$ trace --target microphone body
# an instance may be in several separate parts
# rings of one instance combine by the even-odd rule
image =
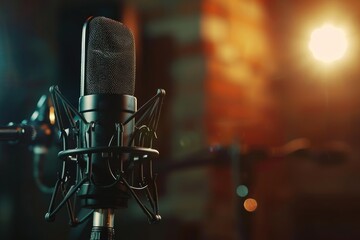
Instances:
[[[133,35],[127,27],[119,22],[103,17],[89,18],[84,25],[82,37],[81,76],[79,106],[79,111],[86,121],[79,121],[79,148],[89,149],[99,147],[128,146],[130,137],[134,131],[135,125],[135,120],[130,121],[124,126],[120,125],[137,111],[136,99],[133,95],[135,83],[135,51]],[[84,207],[95,209],[102,209],[127,207],[127,200],[129,196],[124,185],[116,178],[123,171],[122,167],[128,154],[114,154],[94,153],[90,155],[84,155],[79,161],[84,173],[89,170],[86,166],[91,166],[92,179],[81,187],[78,195]]]
[[[136,112],[137,108],[136,97],[129,95],[103,94],[93,94],[80,97],[79,102],[79,111],[84,117],[89,124],[80,121],[80,148],[86,148],[120,146],[128,146],[130,138],[135,129],[135,120],[129,122],[124,126],[116,125],[125,121]],[[101,153],[94,153],[90,158],[86,156],[82,163],[84,165],[90,160],[92,164],[93,184],[86,183],[81,188],[78,196],[82,199],[82,206],[95,209],[102,208],[121,208],[127,206],[128,195],[123,185],[119,183],[111,187],[103,187],[113,184],[116,180],[116,173],[111,170],[122,171],[121,167],[128,159],[128,154],[123,153],[118,156],[114,156]],[[121,128],[122,136],[116,136],[116,126]]]

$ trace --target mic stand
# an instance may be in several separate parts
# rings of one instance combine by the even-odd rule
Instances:
[[[91,233],[90,240],[115,240],[114,221],[114,209],[108,208],[110,209],[96,209],[93,214],[93,225]]]

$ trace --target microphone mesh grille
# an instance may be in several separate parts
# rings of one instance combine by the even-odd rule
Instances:
[[[86,77],[84,93],[85,95],[96,94],[119,94],[134,95],[135,85],[135,52],[134,39],[132,33],[126,26],[119,22],[103,17],[95,17],[89,23],[89,30],[86,62]]]

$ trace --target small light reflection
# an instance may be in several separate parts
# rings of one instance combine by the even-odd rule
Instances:
[[[244,185],[240,185],[236,188],[236,192],[238,196],[243,197],[247,196],[248,194],[248,187]]]
[[[50,106],[49,111],[49,116],[50,124],[54,125],[55,123],[55,111],[53,106]]]
[[[39,113],[36,109],[36,112],[35,110],[31,116],[31,120],[34,120],[38,118],[39,114]]]
[[[244,207],[246,211],[250,212],[254,212],[257,208],[258,205],[256,200],[252,198],[249,198],[245,200],[244,203]]]

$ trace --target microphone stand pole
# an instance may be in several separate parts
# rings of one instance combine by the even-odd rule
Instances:
[[[93,225],[91,233],[90,240],[115,240],[114,221],[114,209],[108,208],[110,209],[95,209],[95,210],[93,214]]]

